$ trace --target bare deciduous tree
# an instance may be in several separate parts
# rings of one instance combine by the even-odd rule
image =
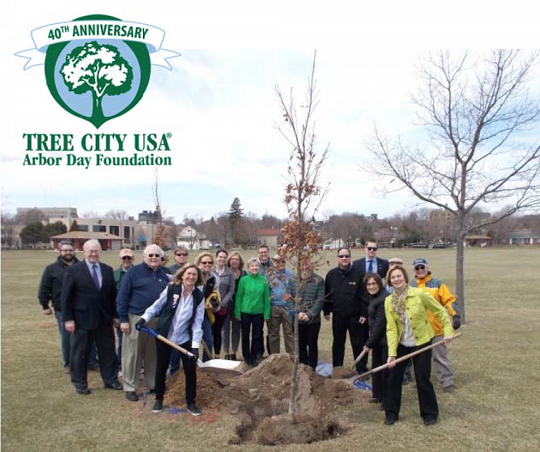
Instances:
[[[314,79],[316,56],[315,52],[305,98],[298,112],[292,89],[287,100],[276,85],[276,90],[285,125],[279,125],[278,129],[292,147],[288,169],[288,183],[286,188],[285,201],[288,212],[288,220],[283,224],[278,253],[292,263],[297,281],[297,297],[294,301],[296,310],[302,305],[301,294],[307,278],[322,260],[319,256],[319,246],[322,242],[321,234],[314,229],[314,217],[325,193],[320,186],[320,174],[329,150],[328,146],[318,155],[316,148],[315,124],[313,116],[317,103],[316,83]],[[298,327],[298,316],[296,311],[294,346],[295,352],[294,363],[291,378],[291,389],[289,407],[289,414],[294,424],[297,420],[296,415],[297,371],[299,362]]]
[[[422,79],[422,87],[413,100],[419,111],[420,125],[424,126],[430,140],[426,149],[410,147],[398,139],[393,142],[376,129],[373,138],[368,141],[372,161],[363,167],[373,174],[392,179],[398,189],[407,188],[420,200],[446,210],[455,216],[457,235],[456,291],[463,322],[465,317],[464,272],[464,239],[467,234],[488,226],[516,213],[540,206],[539,190],[540,150],[536,136],[527,134],[540,122],[540,112],[538,98],[530,97],[528,88],[537,58],[536,52],[526,56],[515,50],[496,50],[481,58],[474,59],[468,51],[456,58],[447,51],[441,51],[422,60],[419,66],[419,74]],[[496,204],[507,207],[488,219],[473,221],[471,214],[476,207]],[[390,193],[392,187],[386,186],[384,190]]]

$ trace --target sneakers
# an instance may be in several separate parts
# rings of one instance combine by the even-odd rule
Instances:
[[[455,386],[453,385],[451,385],[443,388],[443,392],[448,393],[454,393],[455,391]]]
[[[128,401],[135,402],[139,400],[139,399],[135,391],[126,391],[125,393],[125,397]]]
[[[86,387],[76,387],[75,389],[78,394],[83,395],[87,395],[91,394],[91,390]]]
[[[163,408],[163,400],[161,399],[156,399],[152,409],[152,412],[157,413],[162,412]]]
[[[68,374],[70,374],[70,366],[64,366],[63,369],[63,373]]]
[[[188,404],[187,409],[193,416],[199,416],[202,414],[194,402]]]

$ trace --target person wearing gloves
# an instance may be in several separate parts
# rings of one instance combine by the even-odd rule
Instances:
[[[454,330],[460,329],[461,321],[460,315],[456,311],[457,307],[456,298],[442,281],[432,276],[428,263],[425,259],[419,258],[414,260],[413,264],[415,279],[411,281],[411,286],[419,288],[427,292],[444,307],[452,317],[453,325]],[[433,360],[438,377],[444,392],[451,393],[455,391],[454,378],[454,372],[453,367],[448,355],[448,350],[446,344],[441,344],[433,349]],[[442,325],[436,316],[428,311],[428,317],[435,334],[433,339],[433,343],[443,341],[443,330]]]
[[[255,366],[259,363],[257,358],[262,345],[263,329],[264,320],[270,320],[270,298],[269,285],[265,276],[259,274],[259,260],[256,258],[251,258],[247,264],[249,273],[241,279],[239,285],[235,302],[235,318],[241,321],[242,337],[242,351],[245,362],[249,365]],[[251,346],[250,345],[250,339],[251,329],[252,331]]]
[[[185,355],[181,356],[185,378],[186,397],[187,409],[195,416],[202,415],[196,404],[196,363],[199,353],[199,348],[202,336],[202,324],[204,316],[204,301],[203,294],[198,288],[203,282],[203,275],[197,266],[193,264],[186,264],[175,275],[173,280],[163,291],[158,298],[144,313],[136,325],[137,331],[154,317],[159,317],[154,331],[194,354],[194,359]],[[170,359],[171,347],[162,341],[156,340],[156,346],[157,360],[155,382],[155,401],[152,412],[161,412],[163,408],[163,399],[166,389],[165,381]]]
[[[385,299],[389,294],[386,290],[380,276],[375,273],[369,273],[364,276],[363,282],[366,292],[370,298],[368,309],[369,336],[363,350],[372,351],[372,368],[378,367],[386,363],[388,358],[388,349],[386,337]],[[386,396],[386,390],[388,383],[388,370],[384,370],[372,375],[372,398],[367,401],[370,403],[383,403]]]
[[[325,285],[324,279],[311,270],[305,277],[304,287],[298,293],[298,286],[296,277],[289,279],[287,287],[291,297],[289,301],[289,310],[294,312],[298,311],[298,325],[299,359],[300,363],[308,365],[315,371],[318,361],[318,338],[321,326],[321,318],[320,313],[323,308],[325,301],[324,297]]]
[[[395,359],[416,351],[430,345],[435,334],[429,322],[428,311],[432,312],[442,324],[444,335],[444,343],[449,342],[453,337],[453,330],[445,309],[427,292],[410,286],[407,272],[402,266],[394,265],[388,272],[386,280],[394,290],[385,300],[385,312],[387,323],[388,358],[389,370],[389,381],[384,407],[386,416],[385,425],[392,425],[398,420],[401,402],[403,373],[406,365],[406,360],[396,365]],[[439,412],[436,395],[430,379],[431,369],[431,349],[412,357],[416,382],[420,412],[426,426],[434,425],[437,421]]]
[[[221,352],[222,340],[222,330],[225,323],[230,305],[235,292],[235,278],[231,269],[227,266],[228,252],[224,249],[219,249],[216,253],[216,264],[211,273],[217,278],[221,302],[220,303],[220,310],[215,315],[215,321],[212,327],[215,356],[219,358]]]

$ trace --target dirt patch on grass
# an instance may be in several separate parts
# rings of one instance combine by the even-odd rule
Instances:
[[[287,354],[274,354],[262,362],[258,367],[249,370],[240,376],[218,376],[198,371],[197,396],[197,403],[202,410],[222,410],[239,417],[239,422],[236,428],[236,436],[230,444],[255,443],[267,445],[290,444],[304,444],[336,437],[347,431],[347,424],[334,416],[337,407],[351,404],[368,396],[355,389],[351,380],[338,380],[321,377],[306,366],[300,365],[298,371],[298,391],[296,396],[297,412],[297,422],[293,424],[288,414],[290,391],[290,379],[292,368],[292,362]],[[180,405],[185,404],[185,390],[183,373],[179,372],[170,381],[165,403]]]

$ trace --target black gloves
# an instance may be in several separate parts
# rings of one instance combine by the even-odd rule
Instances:
[[[135,324],[135,328],[138,330],[146,324],[146,321],[142,318]]]
[[[453,321],[452,325],[454,330],[456,330],[460,328],[461,324],[461,320],[460,316],[456,314],[457,315],[453,316]]]
[[[193,361],[197,361],[199,357],[199,349],[197,348],[192,348],[191,351],[191,353],[195,356],[191,358]]]

